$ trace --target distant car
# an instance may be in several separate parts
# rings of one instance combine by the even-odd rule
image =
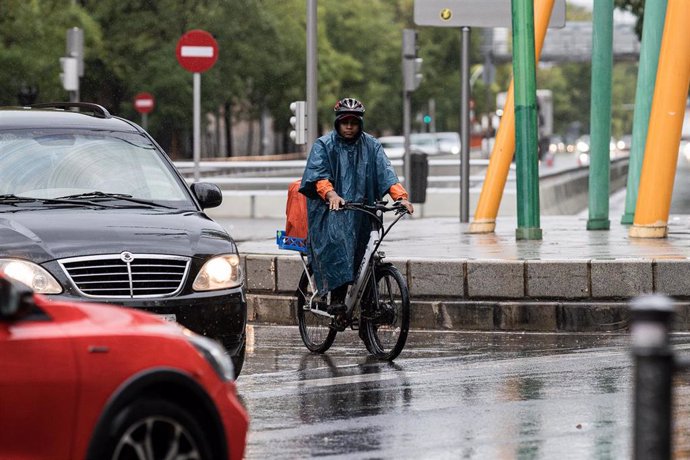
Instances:
[[[553,153],[553,154],[566,152],[566,144],[564,140],[561,136],[557,135],[552,135],[549,140],[549,152]]]
[[[10,459],[66,459],[111,460],[181,458],[242,460],[244,453],[249,418],[236,394],[231,361],[221,346],[215,342],[151,315],[124,308],[80,302],[53,301],[44,296],[36,295],[26,286],[0,276],[0,408],[0,457]]]
[[[378,138],[381,143],[384,150],[389,159],[393,159],[402,158],[404,155],[404,136],[383,136]]]
[[[221,342],[232,357],[237,374],[244,362],[247,313],[243,273],[236,244],[225,229],[206,215],[204,209],[218,206],[222,200],[221,190],[214,184],[198,182],[189,187],[166,154],[146,132],[134,123],[112,115],[100,105],[85,103],[51,103],[29,107],[0,109],[0,271],[54,300],[84,300],[128,306],[160,315]]]
[[[412,133],[410,136],[411,149],[424,153],[428,155],[436,155],[441,153],[438,141],[435,133]]]
[[[437,141],[438,147],[439,152],[443,154],[451,154],[456,155],[461,152],[461,141],[459,133],[455,132],[439,132],[435,133]]]
[[[632,139],[632,135],[628,134],[622,136],[621,137],[616,143],[616,147],[618,150],[626,152],[630,150],[631,148]]]

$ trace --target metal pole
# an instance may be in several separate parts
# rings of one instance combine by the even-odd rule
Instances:
[[[608,230],[610,226],[609,214],[610,176],[610,137],[611,115],[612,63],[613,29],[613,13],[614,7],[613,0],[599,0],[593,3],[593,16],[592,57],[590,123],[591,144],[590,150],[589,185],[589,218],[587,222],[587,230]]]
[[[638,460],[667,459],[671,458],[671,444],[672,382],[674,367],[674,356],[669,344],[669,334],[674,312],[672,301],[663,295],[649,295],[636,298],[631,305],[632,322],[631,327],[631,342],[635,367],[634,374],[634,408],[633,459]]]
[[[518,225],[516,232],[516,240],[539,240],[543,238],[540,223],[538,168],[538,126],[536,104],[536,75],[534,29],[534,7],[533,0],[512,0],[513,44],[514,48],[513,59],[516,143],[515,151]]]
[[[148,123],[147,121],[148,117],[147,113],[143,113],[142,116],[142,127],[146,132],[148,129]]]
[[[318,93],[317,71],[318,65],[317,38],[317,0],[307,0],[307,48],[306,71],[306,79],[307,95],[306,99],[307,111],[307,153],[311,151],[311,147],[317,136],[318,132],[318,107],[317,103]]]
[[[431,118],[429,126],[429,130],[432,134],[436,132],[435,120],[436,122],[436,109],[435,98],[430,98],[429,101],[429,115]]]
[[[409,194],[414,192],[411,189],[411,154],[410,150],[411,146],[410,138],[411,128],[411,93],[403,89],[403,125],[404,147],[404,166],[403,170],[404,180],[404,185],[407,189]]]
[[[690,28],[687,23],[690,16],[690,0],[669,0],[660,50],[653,101],[651,110],[633,226],[629,230],[629,236],[636,238],[665,238],[668,233],[668,223],[674,183],[678,161],[678,156],[690,79]]]
[[[200,73],[196,72],[193,75],[193,150],[194,172],[194,181],[198,183],[200,176],[199,166],[200,158],[200,92],[201,94],[200,85],[201,87]]]
[[[633,223],[646,140],[656,77],[657,68],[667,6],[667,0],[658,0],[654,2],[649,2],[645,4],[643,20],[644,24],[642,35],[637,84],[635,95],[635,105],[633,119],[632,141],[630,154],[625,205],[625,210],[620,223],[628,225]]]
[[[461,71],[462,75],[461,92],[461,130],[460,134],[461,140],[460,201],[460,222],[465,223],[469,222],[469,172],[470,132],[469,128],[470,122],[470,72],[469,65],[470,43],[470,27],[461,27],[462,42],[461,51]]]

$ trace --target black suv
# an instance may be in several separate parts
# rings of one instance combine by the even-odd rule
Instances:
[[[228,232],[205,214],[202,209],[218,206],[223,198],[217,185],[198,182],[189,187],[160,146],[141,128],[130,121],[113,116],[104,107],[88,103],[51,103],[26,107],[0,108],[0,271],[52,299],[87,300],[139,308],[177,322],[196,332],[220,341],[232,357],[238,375],[244,361],[247,312],[243,278],[237,247]]]

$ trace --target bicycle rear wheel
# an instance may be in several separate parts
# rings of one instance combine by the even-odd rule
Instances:
[[[300,334],[303,342],[310,351],[317,353],[324,353],[330,348],[335,338],[337,331],[330,327],[332,320],[329,316],[322,315],[311,310],[307,305],[312,296],[313,292],[309,282],[309,277],[307,273],[303,272],[296,295],[297,297],[297,316]]]
[[[376,267],[376,281],[375,288],[368,290],[369,294],[366,303],[367,314],[363,316],[363,321],[365,345],[370,352],[378,358],[392,361],[399,355],[405,344],[409,329],[410,313],[409,294],[407,284],[399,271],[393,266]]]

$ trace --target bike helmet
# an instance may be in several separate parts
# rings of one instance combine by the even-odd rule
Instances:
[[[363,119],[365,108],[361,102],[353,98],[344,98],[335,103],[334,110],[336,116],[334,124],[336,128],[340,122],[348,118],[355,118],[359,121],[360,127],[363,123]]]

